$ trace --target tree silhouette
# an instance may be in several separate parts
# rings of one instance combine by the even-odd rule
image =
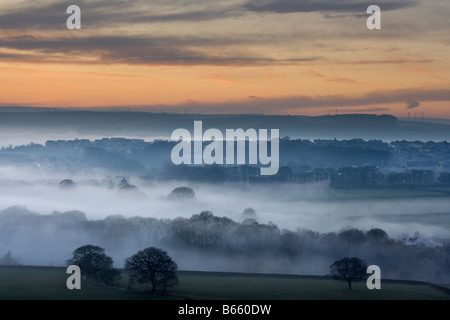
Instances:
[[[372,228],[372,229],[366,232],[366,237],[371,240],[376,241],[385,241],[388,239],[388,235],[387,234],[384,230],[377,228]]]
[[[113,269],[113,262],[112,258],[108,256],[104,253],[104,249],[100,247],[92,245],[86,245],[76,249],[73,253],[72,258],[67,261],[67,265],[76,265],[81,268],[81,273],[87,277],[92,278],[96,281],[100,279],[107,284],[112,284],[114,280],[118,279],[120,275],[120,271]]]
[[[173,189],[171,193],[168,196],[169,199],[174,200],[191,200],[195,198],[195,193],[193,189],[189,187],[178,187],[174,189]]]
[[[5,265],[19,265],[18,261],[13,257],[11,252],[9,249],[8,252],[4,255],[2,259],[0,257],[0,264]]]
[[[361,281],[367,277],[367,266],[364,260],[354,257],[350,258],[346,257],[333,263],[330,267],[330,274],[333,278],[338,280],[347,281],[348,285],[348,289],[351,290],[352,286],[351,287],[352,282]]]
[[[178,278],[177,274],[178,266],[167,253],[167,252],[161,249],[153,247],[149,247],[138,252],[125,260],[125,270],[129,273],[131,281],[136,281],[139,283],[151,283],[152,287],[152,292],[156,292],[157,285],[163,285],[163,292],[165,293],[167,287],[174,285],[178,283]]]
[[[65,188],[67,189],[76,187],[75,186],[75,184],[73,180],[69,179],[65,179],[59,182],[61,183],[59,184],[61,188]]]
[[[257,222],[257,216],[256,212],[253,208],[249,207],[245,208],[242,214],[242,222],[246,224],[251,224],[255,222]]]

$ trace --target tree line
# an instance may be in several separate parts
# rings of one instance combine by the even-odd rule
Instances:
[[[73,171],[78,170],[102,169],[122,175],[138,175],[163,180],[172,179],[221,182],[226,181],[246,182],[251,181],[264,182],[285,181],[303,183],[325,181],[336,187],[347,184],[354,186],[424,185],[434,183],[448,184],[448,176],[450,169],[448,158],[450,144],[446,142],[393,141],[389,143],[378,140],[365,141],[361,139],[343,140],[317,140],[311,141],[286,137],[280,140],[280,169],[277,175],[270,177],[260,176],[258,166],[237,166],[233,165],[207,166],[173,166],[170,157],[171,151],[177,142],[162,140],[147,142],[143,140],[116,138],[106,138],[92,141],[84,139],[74,140],[47,141],[44,145],[35,144],[0,149],[0,160],[6,164],[17,165],[17,163],[34,166],[37,162],[41,164],[41,170],[52,172],[56,169]],[[367,166],[372,172],[374,167],[380,169],[376,174],[365,172]],[[246,143],[246,154],[248,154],[248,143]],[[359,171],[351,170],[356,167]],[[390,172],[383,172],[384,168]]]
[[[259,223],[251,210],[247,210],[248,215],[241,223],[225,217],[219,217],[208,211],[204,211],[189,218],[163,219],[136,217],[110,216],[104,219],[89,220],[80,212],[72,212],[49,215],[39,215],[16,208],[0,212],[0,243],[12,249],[19,246],[35,248],[32,254],[45,254],[51,250],[59,250],[63,247],[69,248],[76,244],[93,243],[107,249],[115,259],[123,260],[129,252],[149,247],[156,247],[171,251],[176,260],[182,261],[182,268],[210,270],[237,270],[249,272],[275,272],[305,274],[316,272],[320,274],[326,273],[330,262],[345,256],[361,257],[369,264],[379,265],[386,277],[401,279],[424,280],[439,282],[450,281],[450,244],[445,240],[433,239],[427,242],[418,234],[392,238],[382,229],[361,230],[354,228],[322,233],[300,228],[289,230],[280,228],[272,223]],[[29,257],[20,256],[22,263],[26,264]]]
[[[162,286],[162,293],[166,294],[167,288],[179,284],[178,273],[178,266],[172,259],[165,250],[153,247],[149,247],[139,251],[125,260],[124,268],[129,277],[127,289],[131,289],[135,282],[143,284],[151,284],[152,288],[151,292],[156,293],[157,286]],[[105,253],[105,249],[91,244],[78,247],[72,254],[72,258],[66,261],[68,266],[78,266],[85,277],[93,279],[95,281],[100,281],[107,285],[114,285],[116,281],[120,280],[121,274],[120,270],[114,268],[112,258]],[[330,264],[330,275],[333,279],[340,280],[347,282],[349,291],[352,287],[352,282],[364,281],[367,277],[367,266],[364,260],[356,257],[345,257]]]
[[[124,267],[129,276],[128,289],[136,282],[143,284],[151,283],[152,287],[152,292],[155,293],[158,286],[162,286],[164,294],[168,287],[178,284],[178,266],[172,259],[167,252],[159,248],[149,247],[139,251],[125,260]],[[78,248],[72,253],[72,257],[67,261],[67,265],[75,265],[79,267],[83,275],[96,281],[100,281],[108,285],[112,285],[121,278],[121,271],[113,267],[113,259],[105,253],[105,249],[95,245],[88,244]]]

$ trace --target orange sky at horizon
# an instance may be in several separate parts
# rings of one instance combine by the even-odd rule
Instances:
[[[196,104],[211,105],[210,111],[206,106],[200,109],[202,113],[217,113],[222,112],[245,113],[317,115],[332,113],[360,113],[391,114],[400,117],[424,112],[427,117],[450,118],[450,106],[448,101],[423,101],[419,107],[409,110],[405,108],[405,102],[367,104],[363,106],[346,106],[282,107],[267,108],[252,104],[239,110],[224,110],[215,104],[225,101],[230,103],[248,101],[250,96],[262,99],[280,99],[284,97],[301,96],[319,97],[330,96],[360,96],[368,92],[374,92],[391,89],[402,89],[396,83],[410,83],[410,87],[419,87],[420,83],[413,81],[410,73],[405,72],[402,77],[385,78],[382,71],[374,70],[368,76],[367,71],[349,70],[345,72],[322,72],[328,67],[301,66],[273,67],[267,66],[245,67],[224,67],[208,66],[181,68],[176,66],[154,67],[128,66],[95,66],[30,64],[22,63],[4,65],[0,63],[0,83],[2,90],[3,105],[14,104],[29,106],[58,108],[137,107],[158,111],[162,108],[179,112],[196,112]],[[429,75],[429,87],[433,82],[433,76]],[[408,67],[398,66],[399,71]]]

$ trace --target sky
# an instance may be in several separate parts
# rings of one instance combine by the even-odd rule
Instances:
[[[399,117],[416,116],[450,118],[450,2],[446,0],[346,0],[342,1],[320,0],[84,0],[62,1],[58,0],[0,0],[0,106],[28,106],[62,108],[90,108],[199,113],[251,113],[313,115],[355,113],[392,114]],[[381,7],[381,30],[369,30],[366,26],[368,6],[373,4]],[[78,5],[81,10],[81,30],[67,30],[68,5]]]

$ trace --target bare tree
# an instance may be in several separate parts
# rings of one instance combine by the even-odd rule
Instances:
[[[81,270],[82,274],[95,280],[101,280],[107,284],[112,285],[114,281],[120,277],[120,272],[113,268],[113,262],[112,258],[108,256],[104,253],[104,249],[100,247],[92,245],[86,245],[76,249],[72,254],[72,258],[67,261],[67,265],[77,265]]]
[[[161,249],[153,247],[149,247],[138,252],[125,260],[125,269],[129,274],[131,279],[140,283],[151,283],[152,287],[152,292],[156,292],[157,286],[161,284],[163,287],[163,292],[165,293],[167,287],[178,283],[178,276],[177,274],[178,266],[167,253],[167,252]]]
[[[174,200],[190,200],[195,199],[195,193],[193,189],[189,187],[178,187],[174,189],[173,189],[171,193],[168,196],[169,199]]]
[[[330,274],[333,278],[338,280],[347,281],[348,285],[348,289],[351,290],[352,288],[351,284],[354,282],[364,280],[367,276],[367,266],[364,260],[354,257],[350,258],[346,257],[333,263],[330,267]]]

